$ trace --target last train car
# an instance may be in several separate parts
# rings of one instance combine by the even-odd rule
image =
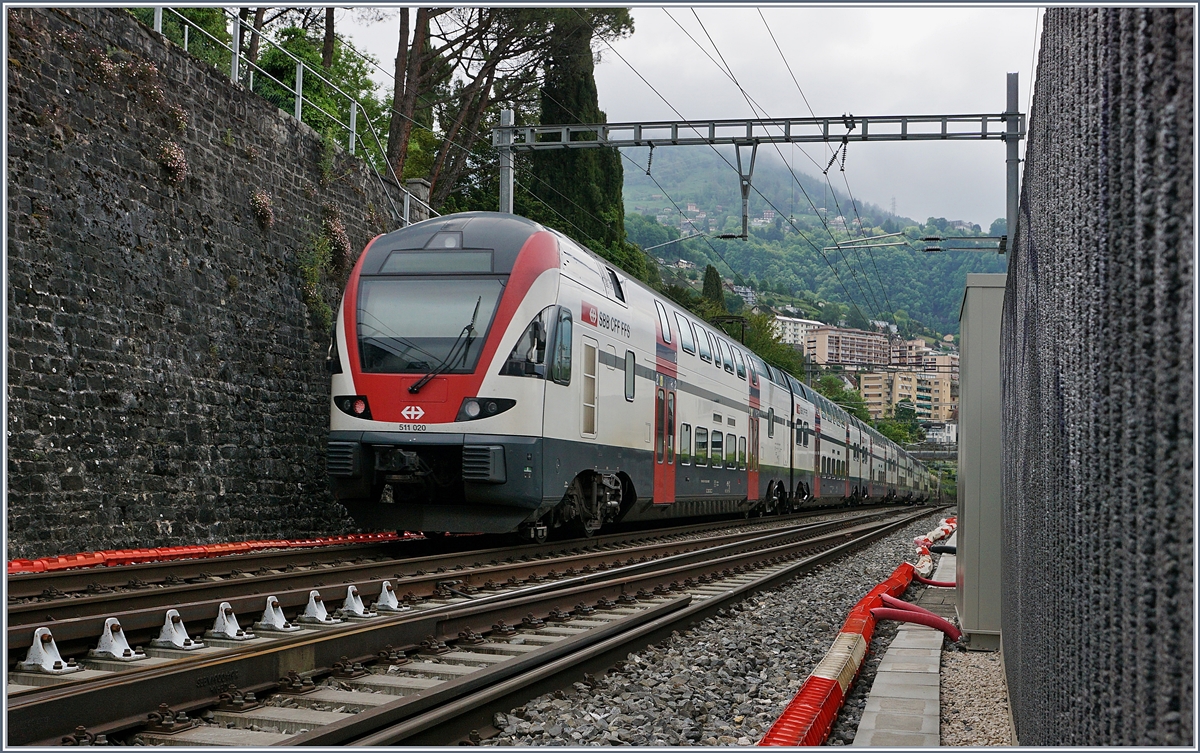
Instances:
[[[865,435],[849,416],[725,336],[556,231],[513,215],[479,212],[439,217],[375,238],[361,254],[348,279],[330,348],[331,396],[327,470],[335,497],[366,528],[443,532],[520,533],[539,540],[556,527],[586,535],[609,523],[784,510],[834,501],[882,499],[909,491],[894,462],[907,456],[878,444],[880,477],[873,490],[865,476],[869,461],[849,465],[847,449]],[[821,449],[821,416],[831,434]]]

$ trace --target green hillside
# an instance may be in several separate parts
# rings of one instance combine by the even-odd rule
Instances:
[[[994,253],[924,253],[919,238],[930,235],[962,237],[1002,234],[1003,219],[988,228],[956,226],[942,217],[921,221],[897,216],[857,196],[857,203],[799,169],[802,158],[810,172],[820,172],[797,152],[796,170],[802,190],[771,147],[762,147],[754,175],[754,185],[766,198],[751,191],[749,215],[759,220],[747,240],[691,239],[649,251],[651,255],[670,261],[684,259],[702,266],[711,262],[725,276],[766,292],[765,301],[778,305],[794,301],[813,316],[834,308],[818,306],[822,302],[840,303],[854,320],[875,319],[913,321],[912,332],[955,333],[966,273],[1005,272],[1006,258]],[[645,248],[679,237],[682,216],[691,221],[691,226],[709,234],[741,232],[741,202],[736,171],[712,150],[698,147],[655,148],[651,165],[652,179],[634,165],[646,166],[648,149],[628,150],[624,174],[624,198],[628,238]],[[904,231],[912,245],[864,250],[822,250],[846,239]],[[689,280],[693,272],[662,268],[665,282]],[[835,187],[842,180],[836,165],[829,172]],[[736,164],[731,147],[723,152],[730,163]],[[763,224],[764,211],[773,211],[777,215]]]

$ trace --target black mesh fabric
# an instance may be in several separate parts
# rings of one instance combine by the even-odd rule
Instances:
[[[1019,223],[1009,264],[1003,326],[1004,482],[1003,642],[1012,711],[1021,745],[1193,745],[1193,224],[1193,9],[1051,8],[1046,14],[1030,123]]]

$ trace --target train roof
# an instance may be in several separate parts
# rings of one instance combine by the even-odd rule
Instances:
[[[384,273],[384,264],[394,251],[492,251],[492,273],[510,273],[522,246],[534,234],[548,229],[536,222],[513,214],[480,211],[454,214],[428,219],[378,237],[371,246],[361,268],[361,274],[369,276]]]

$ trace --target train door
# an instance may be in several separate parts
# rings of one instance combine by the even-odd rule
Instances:
[[[759,410],[761,403],[761,384],[752,358],[748,358],[749,384],[748,441],[748,456],[746,464],[747,472],[747,499],[751,502],[757,501],[760,497],[758,464],[759,448],[759,427],[760,423]]]
[[[822,475],[825,470],[824,465],[824,461],[821,452],[821,415],[819,407],[814,407],[813,437],[814,449],[813,497],[818,500],[821,496],[821,483]]]
[[[848,421],[845,427],[845,460],[842,465],[844,471],[843,476],[843,497],[847,498],[851,496],[851,472],[854,455],[854,448],[851,439],[850,425]]]
[[[677,350],[667,312],[661,302],[654,301],[657,315],[655,360],[654,473],[654,491],[653,500],[655,504],[672,504],[675,500],[677,392]]]
[[[581,387],[580,395],[581,399],[581,411],[580,436],[587,439],[596,439],[598,421],[597,410],[599,399],[598,370],[598,344],[596,340],[585,336],[582,340]]]
[[[543,424],[543,495],[548,498],[559,498],[564,494],[577,473],[584,467],[591,467],[591,458],[582,446],[581,435],[583,414],[580,408],[581,370],[575,339],[577,334],[571,311],[567,306],[558,306],[551,327],[547,357],[548,367],[544,397]]]
[[[655,387],[654,472],[654,502],[664,504],[675,502],[676,425],[677,403],[677,392],[674,388],[675,380],[660,376]]]

